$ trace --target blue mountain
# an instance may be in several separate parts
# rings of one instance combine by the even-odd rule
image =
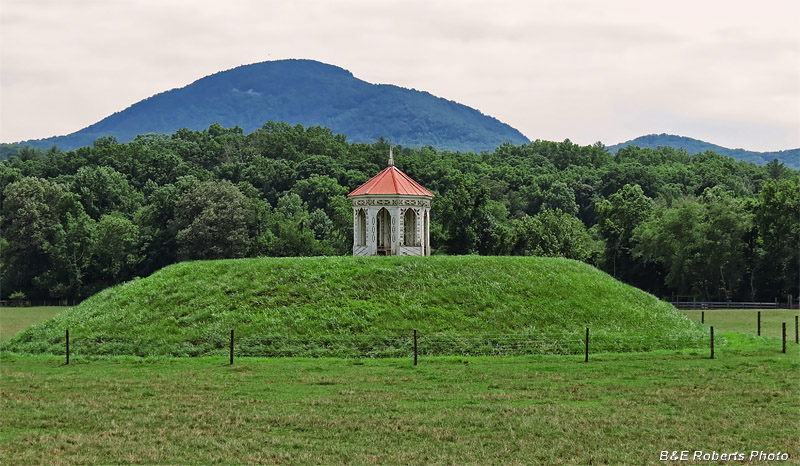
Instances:
[[[776,159],[788,167],[800,171],[800,148],[773,152],[758,152],[741,149],[731,149],[688,137],[665,134],[651,134],[608,147],[609,151],[615,154],[619,149],[629,146],[637,146],[643,148],[671,147],[675,149],[685,149],[690,155],[709,151],[713,151],[721,155],[731,156],[736,159],[763,165]]]
[[[205,77],[182,88],[170,90],[141,101],[90,126],[69,135],[26,141],[20,144],[38,147],[50,147],[55,145],[64,150],[85,146],[102,136],[115,136],[119,142],[129,141],[139,134],[154,133],[170,134],[181,128],[201,130],[216,122],[226,127],[240,126],[246,133],[256,130],[269,121],[279,121],[306,126],[326,126],[335,133],[344,134],[350,142],[373,142],[382,137],[404,146],[418,147],[428,145],[441,149],[468,151],[492,150],[504,142],[519,144],[530,142],[521,132],[473,108],[420,91],[382,84],[376,85],[358,79],[345,69],[311,60],[282,60],[245,65]]]

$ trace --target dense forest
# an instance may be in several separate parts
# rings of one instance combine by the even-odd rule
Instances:
[[[166,265],[185,260],[271,256],[350,255],[352,243],[352,212],[346,194],[386,167],[389,142],[351,143],[326,128],[270,123],[251,133],[215,124],[203,131],[182,129],[171,135],[143,135],[123,144],[108,136],[76,150],[20,148],[18,154],[0,163],[2,298],[25,295],[31,299],[81,299],[111,285],[148,275]],[[623,281],[663,297],[769,301],[798,293],[800,226],[800,174],[775,161],[761,167],[707,151],[693,156],[682,150],[626,147],[613,156],[600,144],[581,146],[568,142],[537,141],[521,145],[503,144],[491,152],[467,153],[395,147],[395,165],[436,194],[432,209],[431,241],[435,254],[521,255],[560,256],[591,263]]]

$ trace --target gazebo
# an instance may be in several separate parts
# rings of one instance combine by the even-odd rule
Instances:
[[[354,232],[353,255],[359,256],[382,255],[399,255],[430,256],[430,206],[434,195],[395,166],[391,146],[388,167],[349,194],[353,206]]]

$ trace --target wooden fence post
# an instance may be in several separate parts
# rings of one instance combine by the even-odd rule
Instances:
[[[588,362],[589,358],[589,329],[587,326],[586,330],[585,343],[585,362]]]
[[[234,361],[234,330],[232,329],[230,333],[230,365],[233,365]]]
[[[69,337],[69,331],[70,330],[66,329],[66,365],[69,365],[70,360],[70,356]]]
[[[795,342],[796,344],[800,344],[800,334],[798,328],[799,328],[798,323],[799,316],[796,315],[795,318]]]
[[[786,324],[784,321],[782,324],[782,351],[785,355],[786,351]]]
[[[758,311],[758,315],[757,320],[758,323],[757,328],[757,335],[760,336],[761,336],[761,311]]]
[[[417,331],[415,328],[413,331],[413,336],[414,356],[414,360],[413,364],[415,367],[418,363],[418,342]]]
[[[704,311],[701,311],[701,323],[704,324]]]
[[[714,328],[712,325],[710,328],[710,359],[714,359],[715,354],[714,353]]]

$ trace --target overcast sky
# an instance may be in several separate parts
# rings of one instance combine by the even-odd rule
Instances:
[[[513,126],[532,139],[613,144],[651,133],[680,134],[735,148],[765,151],[800,147],[800,3],[796,0],[655,1],[631,0],[387,1],[89,0],[0,0],[0,141],[9,142],[71,133],[159,92],[183,86],[212,73],[244,64],[287,58],[308,58],[343,67],[365,81],[413,88],[468,105]]]

